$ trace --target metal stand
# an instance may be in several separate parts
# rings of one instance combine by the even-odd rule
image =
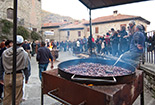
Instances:
[[[144,105],[144,91],[142,91],[142,93],[140,95],[140,101],[141,105]]]
[[[58,87],[57,89],[54,89],[48,92],[48,95],[53,98],[66,105],[73,105],[64,100],[60,98],[53,94],[54,93],[59,91]],[[86,101],[84,101],[79,104],[77,105],[85,105],[86,103]]]
[[[140,104],[143,105],[144,105],[144,72],[143,75],[142,80],[143,78],[142,82],[143,82],[142,88],[143,88],[141,93],[140,96]]]
[[[93,44],[92,39],[92,25],[91,12],[91,8],[89,11],[89,17],[90,21],[89,19],[90,31],[90,41],[91,39],[90,43],[91,41],[90,46],[90,55],[92,55],[92,49],[93,45],[91,44]]]
[[[44,101],[43,91],[43,87],[41,82],[41,105],[43,105]]]
[[[49,96],[65,104],[66,105],[71,105],[71,104],[64,100],[52,94],[58,91],[60,89],[54,89],[48,92],[48,94]]]

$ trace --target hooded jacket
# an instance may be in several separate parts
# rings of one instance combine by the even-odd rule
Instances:
[[[18,47],[20,48],[17,48],[16,61],[16,71],[23,70],[28,67],[28,61],[29,57],[28,59],[28,54],[22,47]],[[13,47],[9,48],[3,52],[2,59],[3,66],[5,71],[5,73],[12,73],[13,71],[13,48],[11,48]]]
[[[17,47],[16,62],[16,71],[22,70],[25,76],[26,81],[27,81],[31,73],[30,74],[31,68],[29,59],[28,54],[22,47]],[[2,63],[2,67],[1,69],[3,70],[0,70],[0,80],[4,79],[3,78],[3,75],[2,75],[4,71],[7,75],[7,73],[12,73],[13,71],[13,48],[11,48],[13,47],[9,48],[3,52],[2,56],[1,65]]]

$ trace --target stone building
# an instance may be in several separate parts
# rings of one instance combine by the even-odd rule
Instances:
[[[18,25],[20,25],[32,30],[37,31],[39,32],[41,29],[41,0],[18,0]],[[12,21],[13,21],[13,0],[0,0],[0,18],[2,19],[6,19]]]
[[[126,26],[126,30],[128,26],[128,25],[131,20],[134,20],[136,24],[140,24],[144,25],[144,26],[147,32],[147,25],[151,24],[150,23],[149,21],[139,16],[126,15],[122,14],[118,14],[117,11],[114,11],[113,15],[100,17],[97,18],[92,20],[92,33],[94,38],[96,39],[97,35],[102,35],[106,34],[110,29],[111,31],[111,28],[113,28],[117,31],[118,29],[119,31],[121,26]],[[85,21],[80,22],[82,23],[78,22],[74,22],[74,23],[59,27],[59,33],[58,31],[59,35],[59,39],[60,41],[67,40],[71,40],[71,41],[75,40],[79,38],[83,38],[85,35],[87,39],[90,34],[89,24],[88,20],[87,22]],[[57,38],[52,37],[55,39]]]
[[[41,30],[42,28],[43,33],[43,37],[44,35],[43,39],[46,40],[50,41],[52,39],[59,41],[60,39],[60,35],[59,28],[68,23],[64,22],[62,23],[45,23],[43,24]]]
[[[75,40],[79,38],[83,38],[85,36],[86,30],[85,28],[87,27],[83,24],[84,22],[85,21],[81,22],[75,21],[76,22],[71,23],[73,22],[69,22],[53,23],[45,23],[43,24],[41,29],[42,29],[44,35],[44,39],[50,40],[53,39],[57,41],[71,40],[71,41]]]
[[[85,28],[86,28],[84,24],[83,23],[83,22],[80,23],[77,21],[73,23],[60,28],[59,30],[60,34],[60,41],[67,40],[73,41],[79,39],[79,38],[83,38],[84,37],[86,32],[85,33]]]
[[[115,31],[120,30],[121,26],[125,26],[126,27],[126,31],[128,26],[128,25],[131,20],[134,20],[137,26],[139,24],[145,25],[144,26],[147,32],[147,25],[151,24],[150,23],[149,21],[139,16],[127,15],[121,14],[117,14],[117,11],[114,11],[113,15],[108,16],[100,17],[97,18],[92,20],[92,33],[95,38],[96,38],[97,35],[101,35],[105,34],[112,28],[116,29],[115,30]],[[89,28],[89,23],[85,23],[86,27],[87,25],[87,30],[88,30],[90,29]],[[89,35],[90,34],[89,31],[86,32],[88,33],[85,34]]]

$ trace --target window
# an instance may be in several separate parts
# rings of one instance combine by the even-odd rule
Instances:
[[[44,34],[43,33],[42,29],[41,31],[39,31],[40,34]]]
[[[95,33],[99,33],[99,28],[97,27],[95,27]]]
[[[13,19],[13,9],[12,8],[8,8],[7,11],[7,18],[12,19]]]
[[[87,32],[91,31],[89,30],[91,29],[87,28]]]
[[[67,37],[68,39],[70,35],[70,31],[67,31]]]
[[[126,28],[126,24],[121,24],[120,27],[125,26]]]
[[[78,37],[81,37],[81,31],[78,31]]]
[[[37,28],[33,28],[33,31],[37,32]]]
[[[22,18],[17,18],[17,21],[19,25],[23,26],[24,24],[24,19]]]

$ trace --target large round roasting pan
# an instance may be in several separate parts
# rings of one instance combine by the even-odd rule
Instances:
[[[60,75],[62,77],[68,80],[74,81],[85,84],[92,84],[96,85],[95,84],[99,85],[102,84],[100,85],[107,84],[114,84],[131,82],[131,80],[133,80],[136,68],[129,64],[121,62],[118,62],[115,66],[121,67],[129,70],[133,72],[132,73],[124,75],[118,76],[112,77],[114,76],[101,76],[103,77],[96,76],[92,76],[78,75],[74,74],[64,71],[64,68],[68,68],[70,66],[76,65],[80,63],[99,63],[103,65],[113,65],[115,62],[115,60],[107,60],[99,58],[89,58],[85,59],[78,59],[70,60],[63,62],[58,65],[58,72]]]

